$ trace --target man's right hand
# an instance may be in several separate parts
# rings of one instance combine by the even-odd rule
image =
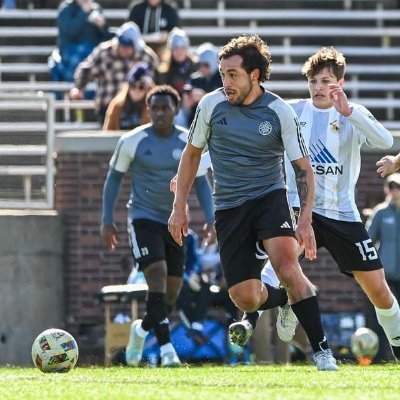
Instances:
[[[188,234],[188,217],[187,213],[185,209],[176,209],[174,208],[169,219],[168,224],[168,230],[175,241],[177,243],[181,246],[183,245],[182,235],[186,237]]]
[[[113,224],[105,224],[101,226],[101,240],[103,245],[109,250],[114,250],[116,247],[118,243],[118,232],[116,226]]]

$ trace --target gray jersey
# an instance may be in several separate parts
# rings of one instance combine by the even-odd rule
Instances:
[[[315,175],[316,189],[313,211],[318,214],[330,218],[343,221],[361,221],[355,201],[355,186],[359,175],[361,162],[360,147],[365,143],[371,147],[386,149],[392,147],[393,139],[391,135],[373,116],[365,107],[351,103],[353,110],[351,116],[345,117],[333,107],[326,109],[319,109],[313,106],[311,98],[304,100],[295,100],[288,102],[294,109],[300,120],[302,134],[308,146]],[[289,162],[286,162],[287,183],[289,187],[289,198],[292,205],[298,208],[299,202],[293,169]]]
[[[283,165],[283,157],[285,149],[291,161],[309,155],[301,135],[299,123],[296,115],[291,107],[275,94],[266,91],[260,98],[250,105],[233,106],[227,101],[222,89],[218,89],[202,98],[197,108],[194,120],[190,129],[189,140],[194,147],[202,148],[208,144],[213,170],[215,184],[214,189],[215,209],[226,209],[238,206],[248,200],[259,197],[276,189],[285,188]]]
[[[130,219],[144,218],[167,224],[172,208],[174,196],[169,190],[170,180],[176,175],[181,155],[187,140],[187,131],[183,128],[177,126],[169,137],[162,137],[155,132],[152,126],[148,124],[123,135],[120,139],[110,162],[110,167],[125,174],[130,169],[132,178],[132,192],[128,205]]]

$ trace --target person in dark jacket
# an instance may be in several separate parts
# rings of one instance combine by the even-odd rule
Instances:
[[[167,42],[168,34],[174,27],[180,27],[181,25],[180,19],[177,11],[174,7],[162,0],[145,0],[134,3],[130,10],[128,20],[136,23],[140,29],[144,39],[159,55],[166,43]]]
[[[57,24],[58,29],[57,48],[53,52],[49,59],[49,64],[52,80],[61,81],[73,81],[73,75],[77,65],[87,57],[97,45],[111,37],[101,6],[92,0],[65,0],[60,5],[58,9]]]

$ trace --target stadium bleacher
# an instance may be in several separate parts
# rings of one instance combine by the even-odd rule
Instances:
[[[179,2],[183,26],[191,39],[193,48],[205,41],[211,41],[219,46],[238,33],[257,33],[270,44],[273,59],[270,88],[285,98],[307,96],[307,85],[301,75],[301,66],[305,59],[321,45],[334,45],[345,54],[348,61],[346,89],[350,96],[369,106],[376,116],[391,126],[398,126],[400,118],[398,100],[400,69],[398,62],[400,51],[400,10],[393,9],[393,1],[347,0],[326,0],[323,8],[315,8],[315,2],[308,0],[298,1],[294,0],[270,1],[253,0],[246,3],[246,8],[237,0],[183,0]],[[21,91],[31,93],[37,91],[58,91],[67,92],[71,83],[49,82],[47,59],[55,45],[57,34],[56,21],[56,3],[54,9],[32,9],[0,10],[0,91]],[[69,111],[73,109],[91,109],[94,102],[70,102],[66,99],[56,101],[56,108],[65,110],[57,118],[56,130],[71,126],[71,115]],[[126,1],[102,1],[109,24],[119,26],[128,15]],[[96,127],[94,116],[88,113],[89,121],[73,124],[72,128]]]

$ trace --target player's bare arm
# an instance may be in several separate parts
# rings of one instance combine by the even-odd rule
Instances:
[[[386,177],[386,176],[399,170],[400,168],[400,153],[395,156],[391,156],[389,155],[385,156],[379,160],[376,164],[378,168],[377,169],[377,173],[381,175],[381,177]]]
[[[188,219],[186,207],[188,196],[196,175],[200,161],[202,150],[188,143],[185,148],[182,155],[178,170],[174,203],[172,212],[168,222],[168,229],[174,239],[179,245],[183,245],[182,235],[187,236],[188,232]]]
[[[301,247],[304,247],[306,258],[312,260],[316,258],[316,243],[313,229],[311,225],[312,221],[312,211],[314,199],[315,188],[314,173],[310,161],[308,157],[303,157],[292,162],[296,177],[296,182],[300,203],[300,213],[296,230],[296,236]]]

